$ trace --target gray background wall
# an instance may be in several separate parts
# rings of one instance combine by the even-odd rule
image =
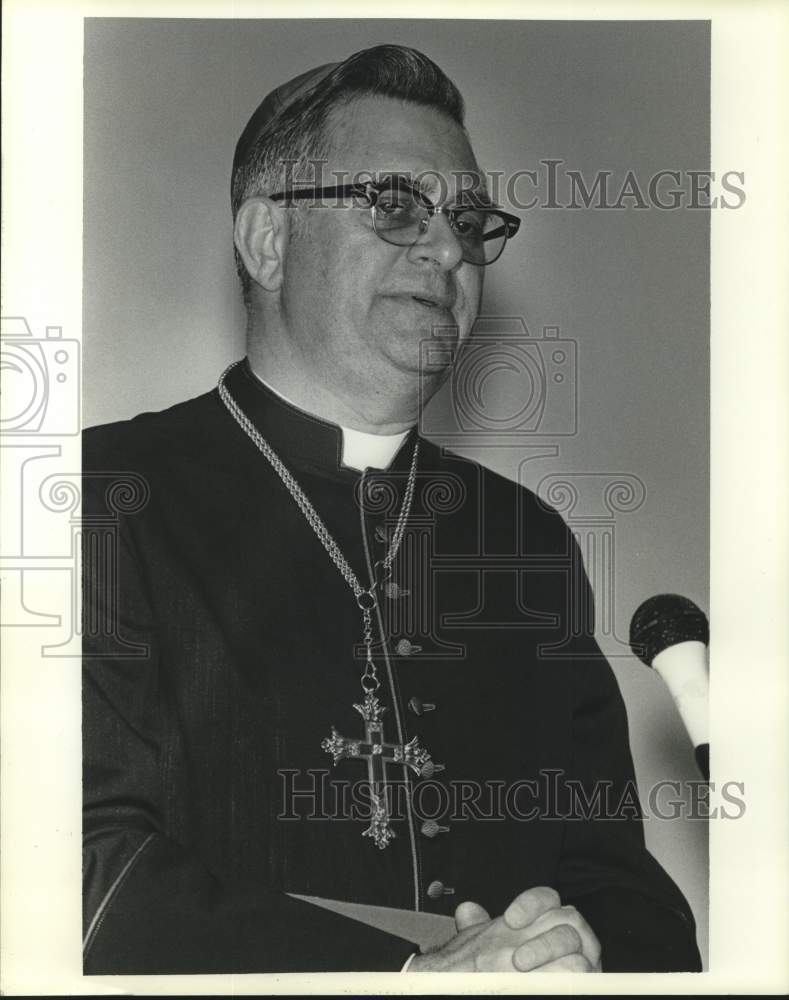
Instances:
[[[233,146],[252,109],[269,89],[311,66],[338,59],[369,45],[391,40],[423,49],[457,82],[467,101],[467,125],[482,167],[512,173],[553,157],[591,180],[596,170],[612,170],[614,183],[632,169],[644,186],[659,169],[706,169],[709,164],[709,31],[706,22],[248,21],[98,19],[85,22],[84,424],[91,425],[159,408],[209,389],[226,363],[243,354],[243,318],[233,271],[228,189]],[[458,450],[535,489],[548,474],[565,473],[577,483],[599,482],[579,473],[635,477],[647,494],[637,510],[616,514],[611,594],[596,594],[614,623],[599,636],[620,682],[630,716],[631,740],[642,797],[658,780],[697,778],[684,730],[659,679],[628,657],[622,641],[635,606],[655,592],[676,591],[708,607],[708,377],[709,333],[708,212],[627,209],[622,211],[530,209],[517,239],[487,275],[484,313],[522,317],[534,338],[548,325],[577,343],[578,432],[568,437],[510,437],[508,448],[472,437]],[[706,953],[707,829],[703,820],[649,821],[645,827],[649,847],[683,888],[696,914],[702,950]],[[520,389],[506,373],[490,383],[490,412],[509,414]],[[453,409],[449,386],[429,410],[434,427],[449,430]],[[531,446],[558,446],[558,454],[542,458]]]

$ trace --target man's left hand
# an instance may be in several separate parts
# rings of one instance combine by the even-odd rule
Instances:
[[[513,956],[513,963],[518,970],[547,972],[558,971],[601,972],[601,946],[591,927],[573,905],[562,905],[558,893],[547,887],[538,887],[521,893],[509,906],[503,915],[505,923],[513,929],[527,929],[528,941],[518,947]],[[581,952],[553,960],[551,955],[548,932],[557,927],[566,927],[577,933],[581,941]],[[553,895],[553,905],[545,909],[545,893]]]
[[[558,892],[548,887],[535,887],[520,894],[509,906],[503,915],[504,922],[513,930],[525,930],[527,940],[514,951],[511,962],[521,972],[601,972],[601,947],[592,929],[575,907],[562,905]],[[477,924],[489,921],[490,917],[484,908],[475,903],[467,902],[458,907],[455,916],[458,931]],[[564,934],[580,940],[580,950],[573,949],[573,953],[555,957],[557,950],[562,951],[560,937]]]

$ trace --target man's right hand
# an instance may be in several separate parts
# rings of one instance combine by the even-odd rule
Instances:
[[[433,971],[460,972],[564,971],[579,972],[600,971],[600,950],[596,937],[576,909],[562,906],[558,893],[547,887],[536,887],[520,894],[501,917],[492,920],[484,908],[473,902],[462,903],[456,910],[455,917],[458,933],[444,946],[427,954],[415,956],[409,968],[411,972]]]

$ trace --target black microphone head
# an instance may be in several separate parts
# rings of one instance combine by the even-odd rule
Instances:
[[[709,644],[709,628],[706,616],[696,604],[681,595],[673,594],[663,594],[649,598],[638,607],[632,618],[630,628],[630,643],[633,654],[651,668],[654,657],[667,648],[682,642],[694,640]]]

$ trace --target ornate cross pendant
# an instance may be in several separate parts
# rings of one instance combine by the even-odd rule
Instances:
[[[418,776],[430,758],[430,754],[419,745],[417,736],[404,745],[388,743],[384,740],[382,717],[388,708],[381,706],[374,693],[368,690],[363,703],[353,705],[365,721],[364,739],[354,740],[341,736],[332,725],[331,736],[321,742],[322,749],[332,755],[335,767],[340,760],[353,758],[366,760],[371,793],[371,823],[362,835],[372,838],[379,849],[384,849],[396,835],[391,827],[386,798],[386,765],[397,764],[411,768]]]

